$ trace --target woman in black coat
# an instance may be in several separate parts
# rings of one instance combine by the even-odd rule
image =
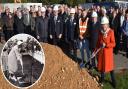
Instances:
[[[11,13],[9,13],[9,14],[4,16],[4,31],[3,32],[5,36],[5,40],[8,41],[14,34],[13,24],[14,22],[13,17]]]

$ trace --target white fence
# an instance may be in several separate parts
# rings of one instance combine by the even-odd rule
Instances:
[[[6,8],[4,7],[9,7],[11,12],[12,12],[14,8],[18,8],[19,7],[23,8],[27,6],[35,5],[38,6],[42,6],[42,3],[3,3],[5,4],[0,4],[0,7],[1,5],[3,10]]]

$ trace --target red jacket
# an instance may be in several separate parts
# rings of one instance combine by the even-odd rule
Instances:
[[[106,47],[100,50],[97,56],[98,56],[98,65],[97,66],[99,71],[102,72],[109,72],[113,70],[114,68],[114,64],[113,60],[114,62],[113,53],[113,48],[115,47],[115,43],[114,32],[113,30],[109,30],[108,34],[106,38],[104,38],[101,32],[99,32],[98,43],[97,44],[97,48],[101,48],[100,47],[103,43],[103,41],[106,45]]]

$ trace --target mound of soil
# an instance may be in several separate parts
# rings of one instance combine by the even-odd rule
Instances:
[[[98,87],[98,85],[89,74],[86,69],[79,69],[78,64],[73,61],[65,54],[63,52],[60,48],[49,44],[43,44],[43,48],[45,53],[45,67],[44,72],[40,80],[31,88],[29,89],[100,89],[100,87]],[[15,88],[10,85],[9,85],[2,75],[1,70],[0,73],[0,89],[13,89]]]

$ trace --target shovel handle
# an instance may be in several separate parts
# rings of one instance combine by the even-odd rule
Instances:
[[[96,52],[93,52],[91,56],[85,65],[87,65],[90,61],[90,60],[96,56],[97,54],[102,48],[98,48],[100,49],[96,50]]]

